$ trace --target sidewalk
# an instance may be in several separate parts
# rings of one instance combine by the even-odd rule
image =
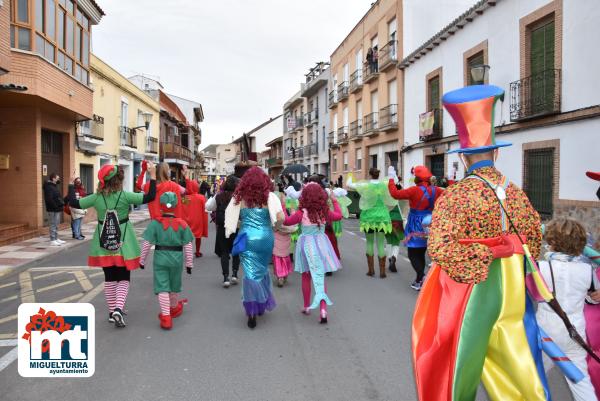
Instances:
[[[67,242],[60,246],[51,246],[48,234],[47,235],[0,247],[0,278],[19,267],[34,261],[42,259],[80,244],[85,243],[91,240],[97,225],[97,222],[90,222],[82,225],[82,234],[86,237],[85,240],[78,240],[72,239],[72,233],[70,228],[59,231],[59,238]],[[149,215],[147,209],[131,211],[128,217],[133,224],[145,221],[149,219]]]

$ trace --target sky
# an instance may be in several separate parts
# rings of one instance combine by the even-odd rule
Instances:
[[[201,148],[213,143],[227,143],[268,119],[282,113],[284,103],[298,91],[306,73],[318,61],[328,61],[331,54],[370,7],[370,0],[96,0],[106,14],[92,33],[92,51],[126,77],[142,73],[148,76],[158,77],[168,93],[200,102],[203,108],[205,119],[201,125],[203,138]]]

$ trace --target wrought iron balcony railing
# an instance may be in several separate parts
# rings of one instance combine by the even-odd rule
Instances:
[[[397,48],[397,41],[395,40],[390,41],[380,49],[378,53],[379,57],[378,63],[379,70],[382,71],[386,70],[388,67],[396,65],[398,61]]]
[[[378,117],[378,112],[372,112],[364,117],[364,126],[363,124],[364,135],[373,135],[379,132]]]
[[[350,92],[353,93],[358,90],[362,88],[363,84],[362,83],[362,69],[359,68],[351,74],[350,79]]]
[[[338,95],[338,100],[341,101],[347,99],[349,95],[349,86],[347,81],[345,81],[338,85],[337,91]]]
[[[350,123],[349,138],[352,140],[356,140],[361,138],[363,132],[362,131],[362,119],[357,120]]]
[[[510,117],[511,121],[521,121],[548,115],[559,113],[561,109],[561,69],[549,69],[520,80],[510,83]]]
[[[126,146],[132,148],[137,148],[137,135],[136,130],[125,126],[119,126],[120,142],[120,146]]]
[[[337,92],[335,89],[330,92],[329,91],[328,100],[328,106],[329,108],[333,108],[337,103]]]
[[[78,134],[83,136],[101,141],[105,140],[104,139],[104,118],[95,114],[94,114],[92,119],[84,121],[78,123]]]
[[[337,131],[337,143],[339,144],[343,144],[348,142],[348,127],[346,126],[342,126],[344,127],[339,127]]]
[[[380,109],[379,115],[379,126],[382,131],[386,131],[393,130],[398,128],[398,119],[397,104],[392,104]]]
[[[377,78],[379,74],[377,66],[377,64],[372,64],[368,62],[365,62],[363,68],[363,83],[367,83],[371,81],[372,80]]]
[[[334,148],[338,147],[336,135],[335,136],[335,131],[331,131],[328,135],[328,139],[329,147]]]
[[[276,157],[274,158],[270,158],[266,160],[266,163],[268,167],[278,167],[283,165],[283,162],[281,157]]]
[[[304,128],[305,124],[304,125],[305,119],[304,121],[304,116],[298,116],[300,117],[296,117],[296,123],[294,131],[295,130],[301,130]]]
[[[424,142],[435,140],[443,137],[443,116],[442,109],[436,108],[419,116],[420,121],[420,125],[424,116],[428,118],[433,118],[433,126],[431,126],[429,122],[429,127],[432,127],[431,130],[421,128],[420,132],[419,141]]]
[[[146,147],[146,153],[158,154],[158,139],[153,137],[149,137],[147,138]]]
[[[318,150],[316,142],[308,145],[307,144],[304,148],[305,155],[308,157],[311,156],[318,156]]]

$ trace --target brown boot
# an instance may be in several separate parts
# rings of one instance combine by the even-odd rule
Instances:
[[[381,278],[386,278],[386,258],[385,256],[383,257],[379,257],[380,279]]]
[[[366,255],[367,259],[368,267],[368,272],[365,274],[368,276],[374,276],[375,272],[374,271],[374,256],[372,255]]]

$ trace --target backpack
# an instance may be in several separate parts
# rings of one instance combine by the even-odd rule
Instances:
[[[119,220],[117,212],[115,209],[121,197],[122,191],[121,191],[113,208],[109,209],[104,195],[102,194],[106,208],[104,218],[100,232],[99,239],[100,248],[113,252],[118,251],[122,245],[122,238]],[[127,226],[126,225],[125,231],[126,233]]]

